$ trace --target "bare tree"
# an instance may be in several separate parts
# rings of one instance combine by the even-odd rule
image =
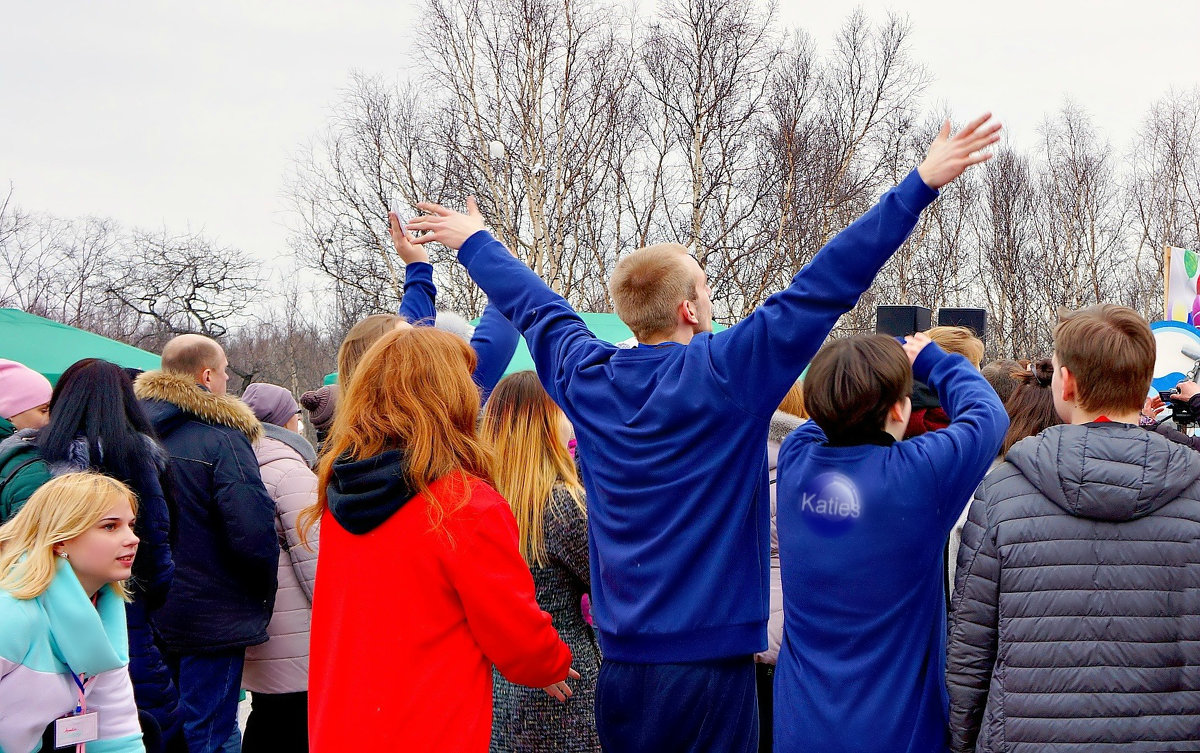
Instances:
[[[1135,302],[1149,318],[1159,318],[1163,309],[1163,248],[1168,245],[1200,249],[1200,87],[1187,93],[1173,92],[1154,104],[1143,120],[1129,156],[1128,198],[1137,232],[1135,267],[1136,279]]]
[[[231,320],[246,313],[247,305],[260,292],[262,283],[258,263],[247,259],[239,249],[219,246],[199,233],[173,234],[164,229],[157,231],[134,230],[131,235],[126,253],[106,264],[105,295],[137,314],[141,321],[151,325],[136,338],[149,346],[161,346],[164,339],[178,334],[195,332],[219,339],[227,333]]]

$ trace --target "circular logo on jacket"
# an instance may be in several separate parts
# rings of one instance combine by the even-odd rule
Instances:
[[[835,472],[827,472],[817,476],[802,488],[799,506],[802,517],[815,532],[824,536],[839,536],[851,529],[862,513],[861,498],[855,483],[845,475]]]

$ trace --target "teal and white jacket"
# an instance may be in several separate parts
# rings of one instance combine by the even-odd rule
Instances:
[[[129,674],[125,603],[106,585],[102,588],[94,607],[67,560],[57,560],[57,572],[48,589],[39,597],[20,601],[7,592],[0,590],[0,753],[28,753],[40,750],[42,733],[48,724],[77,708],[78,691],[70,671],[85,677],[87,711],[99,711],[99,740],[87,744],[88,753],[145,753]]]

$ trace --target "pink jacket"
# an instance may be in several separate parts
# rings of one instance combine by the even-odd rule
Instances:
[[[267,629],[270,638],[266,643],[248,648],[242,686],[252,692],[275,694],[306,691],[308,687],[309,653],[309,637],[312,591],[316,573],[317,547],[315,540],[310,540],[311,552],[300,543],[296,520],[302,510],[315,502],[317,490],[317,478],[297,449],[272,436],[264,436],[253,444],[264,485],[276,506],[276,526],[281,548],[278,570],[278,589],[272,618]],[[294,435],[293,445],[306,440]],[[280,435],[277,429],[272,434]]]
[[[805,420],[791,414],[776,410],[770,425],[768,441],[768,458],[771,520],[770,527],[771,550],[770,555],[771,568],[770,577],[770,608],[768,624],[768,649],[755,655],[755,662],[776,665],[782,641],[784,616],[778,538],[776,523],[776,469],[780,447],[787,435],[803,424]]]

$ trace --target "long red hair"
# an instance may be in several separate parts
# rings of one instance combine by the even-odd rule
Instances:
[[[300,527],[303,537],[328,509],[327,489],[336,459],[362,460],[392,449],[403,450],[407,464],[406,472],[419,494],[428,499],[431,528],[438,529],[446,516],[467,502],[468,486],[460,483],[463,498],[455,501],[439,500],[428,493],[429,484],[449,475],[470,475],[489,481],[490,450],[478,437],[476,423],[480,407],[480,393],[471,376],[477,360],[473,349],[457,335],[423,327],[389,332],[367,349],[345,388],[318,465],[318,495],[316,503],[303,512]]]

